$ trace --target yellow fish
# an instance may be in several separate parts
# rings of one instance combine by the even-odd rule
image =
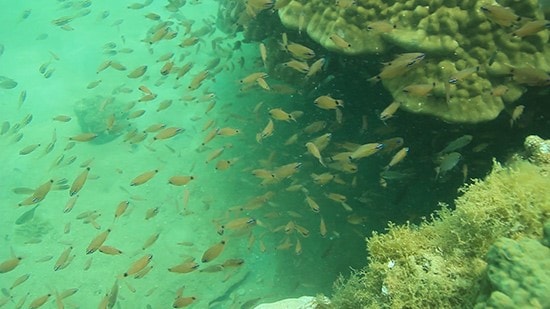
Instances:
[[[309,142],[305,144],[306,147],[308,152],[316,158],[322,166],[326,167],[325,163],[324,163],[321,155],[319,150],[315,144],[311,142]]]
[[[201,259],[201,262],[205,263],[213,260],[221,254],[225,247],[226,241],[222,240],[205,251]]]
[[[271,117],[276,120],[284,121],[288,122],[291,120],[295,122],[296,122],[296,119],[290,114],[286,112],[280,108],[276,108],[274,109],[270,109],[268,112]]]
[[[136,177],[130,182],[130,186],[136,186],[141,185],[145,183],[155,176],[159,171],[160,170],[157,169],[143,173]]]
[[[344,101],[339,99],[335,99],[327,95],[323,95],[314,100],[314,104],[318,107],[322,109],[329,110],[337,109],[337,107],[344,107]]]

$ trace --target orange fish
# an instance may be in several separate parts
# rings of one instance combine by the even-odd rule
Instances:
[[[130,186],[136,186],[141,185],[145,183],[155,176],[158,172],[158,171],[156,168],[155,170],[149,171],[142,174],[133,179],[130,183]]]
[[[183,186],[189,183],[190,181],[195,179],[194,176],[190,176],[176,175],[177,176],[173,176],[167,181],[171,184],[177,186]]]
[[[149,254],[148,254],[135,261],[123,275],[123,277],[127,277],[129,276],[137,273],[143,269],[149,264],[153,257],[153,255]]]
[[[100,246],[104,245],[103,244],[106,240],[108,236],[111,231],[111,229],[107,229],[99,234],[95,237],[92,240],[88,246],[86,250],[86,254],[90,254],[98,250]]]
[[[69,191],[69,196],[73,196],[79,192],[82,188],[86,181],[91,167],[87,167],[74,181]]]
[[[82,142],[86,142],[94,139],[99,135],[95,133],[82,133],[71,137],[69,137],[69,140],[74,141]]]

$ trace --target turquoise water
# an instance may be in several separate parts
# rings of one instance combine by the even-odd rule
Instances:
[[[372,72],[342,70],[337,63],[353,61],[318,49],[331,63],[317,79],[302,88],[267,77],[268,84],[293,87],[293,94],[265,91],[256,86],[244,91],[239,80],[254,72],[263,71],[257,42],[245,43],[235,49],[243,34],[229,35],[216,29],[217,1],[189,2],[176,13],[169,12],[159,0],[142,9],[127,9],[129,3],[49,1],[41,0],[30,3],[3,3],[1,36],[0,74],[17,82],[16,87],[2,87],[0,120],[10,126],[0,137],[2,169],[1,262],[21,257],[20,265],[0,276],[7,309],[26,299],[25,307],[40,296],[51,294],[46,307],[54,307],[57,293],[76,287],[79,292],[62,300],[67,308],[96,308],[115,285],[119,287],[116,302],[119,308],[169,308],[184,285],[183,297],[196,297],[195,308],[238,308],[245,305],[319,293],[330,295],[335,277],[366,265],[365,238],[374,230],[382,231],[388,222],[417,222],[437,207],[437,201],[453,202],[457,188],[472,177],[481,177],[490,169],[492,156],[502,159],[521,146],[521,139],[528,133],[543,132],[544,122],[528,111],[516,129],[510,130],[506,117],[481,125],[450,125],[425,117],[402,112],[386,124],[377,118],[391,99],[380,85],[366,85],[363,78]],[[380,173],[396,152],[380,154],[358,161],[359,173],[347,173],[324,167],[306,150],[305,143],[326,133],[332,133],[331,144],[322,154],[328,164],[328,157],[342,151],[344,142],[364,144],[402,136],[411,153],[393,169],[396,173],[381,186]],[[474,142],[461,152],[465,159],[443,177],[436,177],[434,155],[451,141],[466,134],[474,135]],[[258,143],[255,134],[262,131],[270,118],[268,111],[274,108],[305,113],[294,122],[275,121],[273,135]],[[302,164],[292,176],[266,185],[251,173],[255,169],[271,170],[294,162]],[[184,129],[169,139],[153,140],[157,132],[148,133],[144,140],[125,141],[132,131],[141,132],[155,123]],[[343,122],[337,122],[333,111],[320,110],[311,103],[316,97],[327,94],[344,99]],[[145,43],[161,22],[144,16],[153,12],[178,32],[174,39]],[[123,251],[118,255],[85,252],[94,238],[108,229],[112,230],[103,244]],[[71,199],[68,189],[87,166],[91,169],[71,211],[64,211]],[[176,70],[164,75],[160,72],[167,61],[158,59],[171,51],[176,69],[192,62],[193,68],[178,80]],[[151,254],[150,270],[143,278],[123,277],[136,261]],[[42,200],[17,206],[51,178],[54,186]],[[224,251],[211,262],[201,263],[204,251],[224,239]],[[168,272],[170,268],[192,258],[200,265],[197,270],[183,274]],[[208,132],[216,128],[232,128],[240,130],[236,136],[219,136],[202,146]],[[211,63],[220,60],[196,90],[187,89],[193,79]],[[212,264],[220,264],[229,259],[244,259],[242,266],[220,268],[218,272],[202,271]],[[311,174],[329,172],[338,179],[322,186],[314,183]],[[159,172],[142,185],[130,186],[134,178],[153,169]],[[88,131],[99,135],[91,141],[72,144],[70,138]],[[167,182],[174,175],[194,176],[186,186],[174,186]],[[311,135],[302,131],[314,121],[326,121],[328,126]],[[110,67],[98,73],[98,69],[104,61],[115,61],[128,69],[120,71]],[[347,209],[326,196],[332,192],[346,196]],[[147,65],[145,75],[135,79],[127,76],[134,68]],[[146,85],[157,97],[140,103],[147,94],[137,89]],[[319,204],[320,213],[313,212],[305,201],[307,195]],[[59,270],[54,270],[61,255],[72,246],[68,258]],[[117,205],[129,200],[128,209],[115,220]],[[198,42],[191,46],[177,46],[197,32]],[[231,166],[225,170],[214,168],[220,160],[231,160]],[[10,290],[16,278],[29,274],[29,279]],[[158,233],[158,240],[143,250],[147,238]],[[206,164],[210,154],[223,147],[222,154]],[[320,218],[326,223],[327,236],[320,235]],[[363,115],[369,120],[366,132],[360,131]],[[29,154],[20,154],[26,147],[41,144]],[[173,100],[168,108],[158,111],[163,100]],[[298,133],[297,143],[285,145],[287,139]],[[71,116],[68,122],[52,120],[60,115]],[[127,119],[133,112],[144,110],[143,116]],[[243,218],[255,219],[256,223],[234,223]],[[146,220],[147,213],[157,207],[159,213]],[[487,143],[487,147],[477,152],[473,147]],[[65,26],[59,18],[73,17]],[[192,24],[189,34],[184,34],[186,24]],[[462,173],[464,163],[468,165],[468,175]],[[288,187],[301,185],[296,191]],[[506,136],[499,133],[506,127]]]

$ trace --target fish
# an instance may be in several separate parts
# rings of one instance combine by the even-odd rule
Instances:
[[[109,255],[119,255],[123,253],[122,251],[117,248],[110,246],[103,245],[98,248],[98,251],[101,251],[99,252]]]
[[[296,119],[290,114],[286,112],[280,108],[273,108],[275,109],[270,109],[268,112],[271,117],[276,120],[290,122],[291,120],[295,122],[296,122]]]
[[[528,66],[529,67],[511,67],[511,71],[512,77],[514,81],[520,84],[524,84],[530,86],[546,86],[550,85],[550,75],[544,71],[540,69]]]
[[[263,89],[267,91],[270,91],[271,89],[269,85],[265,79],[260,77],[256,79],[256,83]]]
[[[129,201],[121,201],[118,205],[115,211],[114,218],[115,216],[115,220],[116,219],[123,215],[128,207],[129,205]]]
[[[145,216],[145,219],[148,220],[156,216],[159,212],[159,207],[155,207],[147,209]]]
[[[142,257],[134,262],[123,275],[123,277],[127,277],[129,276],[137,273],[146,267],[150,262],[152,260],[153,256],[152,254],[147,254]]]
[[[300,255],[302,252],[303,251],[301,243],[299,239],[300,238],[296,238],[295,251],[295,255]]]
[[[48,293],[48,294],[43,295],[34,299],[29,305],[29,309],[35,309],[40,307],[46,303],[48,301],[52,294]]]
[[[69,258],[71,252],[73,248],[74,247],[70,246],[69,247],[62,251],[62,252],[57,260],[54,265],[54,271],[57,271],[66,267],[70,261]]]
[[[180,133],[184,131],[184,129],[179,127],[167,127],[169,128],[165,128],[158,132],[153,138],[154,141],[159,140],[163,140],[171,138]]]
[[[27,211],[18,217],[18,218],[15,222],[16,225],[21,225],[26,223],[32,220],[34,216],[36,209],[39,205],[38,203],[37,205],[33,207],[33,208]]]
[[[523,113],[525,106],[523,105],[517,105],[512,112],[510,122],[510,126],[512,127],[516,121],[520,118]]]
[[[166,109],[172,105],[172,100],[167,99],[160,102],[156,111],[159,112]]]
[[[273,135],[274,129],[274,123],[272,119],[270,119],[269,118],[268,123],[260,133],[259,132],[256,139],[260,144],[262,140]]]
[[[376,153],[380,150],[383,149],[384,145],[380,143],[369,143],[361,145],[358,148],[349,155],[349,160],[351,161],[370,156]]]
[[[31,153],[39,147],[42,145],[40,144],[33,144],[25,147],[19,151],[19,155],[26,155]]]
[[[479,72],[480,67],[478,66],[474,66],[476,67],[469,67],[459,71],[450,76],[448,80],[448,83],[452,84],[456,84],[457,82],[461,81],[475,73]],[[434,85],[435,87],[435,82]]]
[[[218,243],[212,246],[205,251],[202,256],[201,261],[202,262],[204,263],[209,262],[213,260],[221,254],[224,249],[226,244],[226,240],[223,240]]]
[[[379,119],[383,121],[385,121],[393,117],[396,111],[400,108],[401,104],[400,102],[396,101],[394,101],[385,108],[380,114]]]
[[[5,273],[9,272],[13,270],[19,265],[21,260],[22,260],[22,257],[12,257],[0,263],[0,273]]]
[[[306,195],[306,196],[305,200],[307,204],[313,212],[318,213],[320,210],[320,208],[316,201],[311,198],[310,196]]]
[[[503,85],[499,85],[495,87],[494,87],[491,92],[490,94],[493,96],[499,97],[504,95],[508,92],[509,88],[507,86]]]
[[[267,70],[267,49],[264,43],[260,43],[259,46],[260,55],[265,69]]]
[[[282,66],[290,68],[298,72],[303,74],[307,74],[309,71],[309,65],[305,62],[292,59],[292,60],[282,63]]]
[[[400,76],[404,74],[417,65],[425,58],[425,53],[405,53],[399,55],[391,61],[385,64],[381,72],[368,80],[370,82],[377,82],[382,80],[391,79]]]
[[[241,133],[242,132],[238,129],[233,128],[229,127],[225,127],[223,128],[218,128],[216,131],[216,135],[221,136],[233,136]]]
[[[239,258],[232,258],[225,260],[221,265],[224,267],[238,267],[243,265],[245,261],[243,259]]]
[[[99,249],[99,247],[103,245],[111,231],[111,229],[107,229],[95,236],[89,244],[86,250],[86,254],[90,254],[93,253]]]
[[[74,180],[69,191],[69,196],[73,196],[77,194],[82,188],[87,180],[90,169],[90,167],[87,167],[78,177]]]
[[[216,163],[215,168],[215,169],[219,171],[223,171],[227,169],[233,165],[236,161],[238,159],[234,158],[236,159],[226,160],[220,160]]]
[[[448,171],[452,170],[458,163],[461,158],[461,154],[457,152],[452,152],[445,154],[440,158],[440,162],[438,167],[436,169],[436,179],[437,179],[441,176],[445,175]]]
[[[409,151],[409,147],[403,147],[405,148],[401,148],[392,158],[388,164],[384,169],[385,170],[387,170],[401,162],[407,155]]]
[[[521,21],[521,17],[515,14],[514,11],[507,7],[503,7],[498,5],[485,5],[480,7],[481,11],[492,21],[501,26],[506,27],[510,27],[520,21]]]
[[[328,95],[324,95],[319,97],[314,100],[314,105],[322,109],[329,110],[333,110],[338,108],[339,107],[344,107],[344,101],[340,99],[335,99],[331,97]]]
[[[321,58],[317,60],[310,66],[310,67],[305,77],[307,79],[308,79],[318,74],[324,67],[327,61],[326,58]]]
[[[11,286],[10,286],[9,290],[13,290],[16,287],[20,285],[28,280],[30,276],[30,274],[25,274],[15,279]]]
[[[207,69],[196,74],[191,81],[188,87],[188,89],[192,91],[197,89],[201,86],[203,81],[208,77],[209,73],[209,72]]]
[[[32,195],[28,198],[22,202],[18,204],[18,206],[22,206],[31,205],[39,202],[43,200],[50,191],[54,182],[55,181],[51,179],[45,183],[41,185],[36,189],[34,191]]]
[[[407,94],[412,96],[421,97],[427,96],[434,88],[436,84],[434,82],[430,84],[412,84],[405,87],[404,87],[402,91]]]
[[[473,139],[473,136],[471,135],[466,134],[448,143],[447,146],[438,153],[440,155],[458,150],[470,144]]]
[[[313,134],[318,132],[322,130],[326,127],[327,123],[326,121],[320,120],[321,121],[316,121],[310,124],[303,129],[303,132],[307,134]]]
[[[367,26],[367,30],[369,31],[373,31],[381,33],[388,33],[397,28],[395,24],[391,24],[391,23],[387,21],[381,20],[382,21],[378,21],[370,22]]]
[[[130,182],[130,186],[136,186],[141,185],[147,182],[155,176],[159,171],[160,170],[156,169],[154,170],[148,171],[141,174],[136,177]]]
[[[321,217],[320,220],[320,224],[319,229],[321,237],[325,238],[327,234],[327,228],[323,217]]]
[[[309,142],[304,145],[306,146],[308,153],[309,153],[317,159],[322,166],[326,167],[326,166],[321,155],[319,150],[315,144],[311,142]]]
[[[160,232],[157,232],[149,237],[144,243],[142,247],[142,250],[144,250],[148,248],[154,244],[158,239],[160,235]]]
[[[92,140],[99,136],[98,135],[98,134],[90,132],[86,133],[83,133],[69,137],[69,141],[87,142]]]
[[[300,60],[307,60],[311,59],[315,57],[315,52],[311,49],[303,45],[296,43],[289,42],[288,44],[284,46],[285,50],[293,57]]]
[[[175,266],[168,268],[168,271],[178,273],[188,273],[193,271],[197,269],[200,265],[195,262],[194,263],[194,258],[190,258],[185,260],[181,263]]]
[[[128,78],[136,79],[142,76],[146,73],[148,67],[147,65],[143,65],[136,68],[127,75]],[[112,67],[112,62],[111,65]]]
[[[352,47],[352,45],[339,35],[333,33],[333,34],[330,35],[329,38],[333,43],[336,47],[343,49],[348,49]]]
[[[528,36],[534,35],[539,32],[545,29],[549,29],[550,27],[550,22],[546,20],[532,20],[534,21],[529,21],[527,22],[518,29],[512,32],[512,35],[516,37],[522,38]]]
[[[17,87],[18,83],[12,79],[4,76],[0,76],[0,88],[7,89],[12,89],[16,87]]]
[[[189,183],[190,181],[195,179],[195,177],[193,176],[176,175],[171,177],[170,177],[168,181],[171,184],[177,186],[183,186]]]

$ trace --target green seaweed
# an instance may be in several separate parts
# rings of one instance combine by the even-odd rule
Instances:
[[[480,281],[485,273],[487,265],[484,259],[490,247],[498,238],[505,237],[516,239],[522,237],[542,238],[543,224],[550,216],[550,180],[544,168],[523,160],[518,159],[505,168],[495,162],[491,173],[483,180],[477,180],[460,190],[464,194],[456,199],[456,209],[452,210],[446,205],[442,204],[442,209],[418,226],[410,224],[399,226],[390,224],[385,234],[375,233],[367,239],[368,257],[368,266],[356,272],[347,280],[339,279],[336,284],[336,292],[333,299],[334,308],[451,308],[472,307],[481,289]]]

